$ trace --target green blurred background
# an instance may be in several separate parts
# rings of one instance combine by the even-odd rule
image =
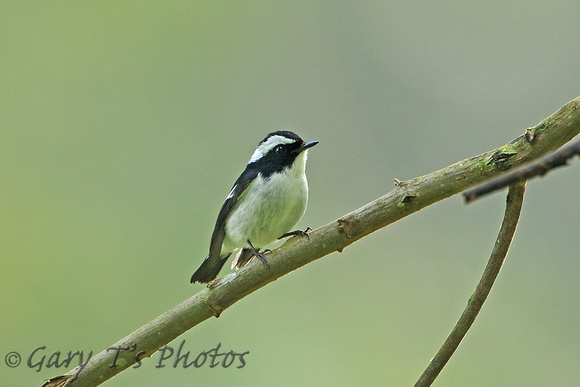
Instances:
[[[360,2],[300,1],[193,2],[187,1],[3,2],[0,8],[0,361],[9,351],[19,351],[23,360],[17,369],[0,362],[1,386],[40,386],[41,380],[66,372],[66,368],[29,369],[25,360],[33,349],[44,344],[46,356],[56,351],[101,350],[203,288],[189,284],[190,275],[205,256],[217,211],[260,139],[271,130],[290,129],[321,144],[310,152],[308,170],[311,192],[309,207],[298,227],[319,227],[393,189],[393,178],[409,179],[505,144],[580,94],[580,1],[545,2],[373,1]],[[196,354],[222,344],[221,350],[250,351],[245,368],[155,368],[159,355],[109,381],[106,386],[175,385],[332,386],[412,385],[454,324],[480,277],[501,222],[505,192],[465,207],[458,195],[424,210],[285,277],[240,301],[218,319],[210,319],[173,342]],[[443,386],[571,386],[580,379],[580,266],[578,250],[580,167],[577,159],[573,165],[529,184],[520,225],[506,263],[483,311],[436,384]]]

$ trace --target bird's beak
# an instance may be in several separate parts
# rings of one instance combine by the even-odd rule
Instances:
[[[310,141],[312,142],[305,143],[297,149],[297,153],[300,153],[318,144],[320,142],[318,141]]]

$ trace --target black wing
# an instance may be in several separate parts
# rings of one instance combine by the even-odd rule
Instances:
[[[255,169],[246,169],[239,177],[232,188],[218,215],[211,239],[208,259],[212,261],[217,262],[220,258],[222,245],[225,235],[225,224],[228,217],[237,203],[239,198],[258,175],[258,171]]]

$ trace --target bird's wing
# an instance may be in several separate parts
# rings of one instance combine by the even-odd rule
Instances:
[[[225,235],[225,224],[228,217],[231,213],[238,201],[238,200],[248,187],[255,179],[258,174],[258,170],[246,168],[237,180],[231,190],[218,215],[211,239],[208,259],[217,260],[220,258],[222,245]]]

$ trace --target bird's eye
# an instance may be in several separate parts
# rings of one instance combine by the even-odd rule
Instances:
[[[287,153],[287,149],[282,145],[277,145],[279,146],[276,146],[274,150],[275,150],[276,154],[281,155],[283,155]]]

